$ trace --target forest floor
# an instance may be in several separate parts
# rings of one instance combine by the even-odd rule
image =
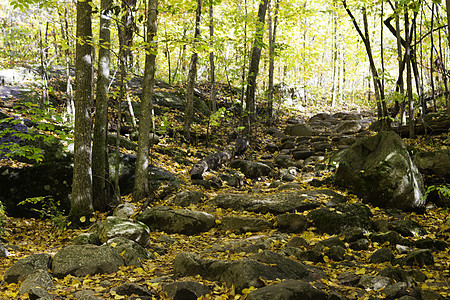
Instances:
[[[117,273],[89,276],[82,278],[68,276],[62,279],[53,278],[56,288],[52,293],[58,299],[73,299],[75,291],[84,290],[91,290],[104,299],[126,299],[127,297],[109,292],[111,287],[128,282],[145,285],[156,295],[154,299],[165,299],[161,289],[162,283],[174,281],[173,262],[176,255],[183,251],[198,252],[210,248],[212,244],[226,244],[276,234],[276,229],[244,234],[225,232],[214,228],[209,231],[195,236],[176,234],[169,235],[174,242],[168,249],[168,253],[144,262],[143,268],[123,267]],[[87,230],[62,228],[50,220],[5,217],[2,221],[4,229],[1,236],[7,246],[11,256],[0,259],[0,274],[4,274],[7,269],[18,260],[36,253],[48,253],[53,255],[63,247],[69,245],[74,238]],[[381,291],[363,291],[359,288],[340,285],[337,279],[342,272],[353,272],[357,274],[375,274],[390,264],[373,265],[368,262],[368,258],[383,245],[372,244],[368,250],[354,253],[360,262],[354,266],[337,268],[333,262],[328,261],[314,264],[325,271],[328,279],[321,282],[333,288],[349,299],[369,299],[373,297],[382,297]],[[256,192],[273,193],[278,191],[266,188],[271,180],[263,181],[246,180],[245,188],[238,190],[228,187],[217,190],[207,190],[191,184],[189,173],[191,166],[178,160],[179,157],[161,153],[155,149],[151,151],[155,162],[176,175],[186,183],[184,190],[199,190],[207,194],[210,199],[220,193],[238,192],[250,194]],[[450,298],[450,264],[447,251],[434,253],[435,265],[419,268],[428,278],[419,284],[421,288],[434,291],[440,294],[442,298]],[[407,217],[423,225],[429,234],[425,237],[443,240],[450,243],[450,229],[447,209],[430,206],[424,214],[408,213]],[[209,286],[213,292],[203,299],[243,299],[253,289],[246,289],[240,295],[232,287],[216,282],[210,282],[198,276],[182,278],[183,280],[193,280]],[[185,145],[180,146],[180,140],[165,137],[157,147],[169,149],[178,149],[187,155],[183,156],[194,164],[199,159],[187,154],[196,152],[211,153],[222,147],[225,142],[207,147],[203,144],[195,146]],[[188,209],[208,212],[220,219],[224,216],[253,216],[271,221],[276,220],[273,214],[258,214],[217,208],[206,204],[192,205]],[[288,234],[287,238],[272,244],[269,250],[278,251],[283,248],[290,239],[295,236],[303,237],[311,245],[330,236],[316,233],[314,226],[300,234]],[[423,137],[406,142],[426,150],[449,147],[440,143],[449,136]],[[267,154],[264,150],[265,138],[264,131],[266,127],[260,124],[256,130],[259,134],[248,153],[250,157],[258,158]],[[28,299],[28,295],[18,295],[18,285],[3,283],[0,287],[0,299]],[[216,258],[234,260],[251,256],[251,253],[218,252],[210,254]],[[151,246],[167,248],[167,244],[162,241],[161,236],[168,235],[162,232],[152,232],[150,242]],[[16,97],[14,87],[0,87],[0,93],[8,98],[1,99],[5,104],[12,100],[9,95]],[[387,219],[392,218],[382,210],[369,206],[375,218]],[[336,190],[355,203],[361,201],[346,191]],[[279,118],[278,123],[280,127],[285,126],[285,121],[293,115],[286,115]],[[306,118],[320,110],[303,111],[301,117]],[[104,220],[108,214],[95,214],[98,221]],[[151,205],[169,205],[167,200],[161,200]],[[316,189],[305,182],[299,182],[306,189]],[[131,195],[124,195],[121,200],[131,202]],[[141,203],[133,203],[140,210]],[[222,131],[231,130],[231,128],[222,128]],[[326,188],[337,189],[333,185]],[[12,163],[6,161],[0,163]]]

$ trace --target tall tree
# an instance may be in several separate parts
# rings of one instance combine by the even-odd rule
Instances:
[[[446,0],[446,4],[447,22],[448,28],[450,28],[450,0]],[[447,114],[450,118],[450,97],[447,93],[446,97],[447,101]],[[450,44],[450,30],[447,30],[447,36],[449,44]]]
[[[255,98],[256,90],[256,80],[258,73],[259,69],[259,65],[263,43],[264,30],[265,18],[269,0],[263,0],[259,2],[258,14],[258,18],[256,26],[255,38],[253,44],[251,60],[249,67],[247,80],[246,101],[246,117],[245,128],[246,134],[250,137],[252,133],[252,125],[254,121],[256,112],[256,102]]]
[[[370,70],[374,84],[375,95],[377,100],[378,117],[380,121],[381,119],[382,129],[386,128],[387,114],[387,109],[385,99],[383,86],[381,82],[380,77],[377,70],[373,56],[369,33],[369,29],[367,17],[367,11],[365,7],[362,8],[364,30],[364,34],[358,24],[356,20],[348,6],[346,0],[342,1],[344,7],[352,22],[356,30],[363,41],[365,47],[369,62]]]
[[[210,97],[211,109],[214,113],[217,109],[216,96],[216,85],[215,72],[214,53],[213,49],[214,43],[213,39],[214,37],[214,7],[213,9],[214,4],[213,0],[210,0],[209,12],[210,22],[209,26],[210,32],[210,44],[211,48],[209,56],[210,64],[210,76],[211,88]]]
[[[77,12],[77,22],[76,33],[77,37],[76,50],[76,61],[75,65],[76,69],[75,116],[74,151],[74,160],[73,179],[71,199],[71,209],[69,214],[70,218],[73,222],[79,222],[81,217],[91,215],[93,211],[92,199],[91,148],[91,117],[92,95],[92,29],[91,24],[92,8],[89,2],[85,1],[78,1],[76,6]]]
[[[406,11],[404,16],[405,22],[405,43],[406,41],[405,50],[405,60],[407,72],[407,93],[409,113],[409,137],[414,139],[415,135],[414,112],[414,106],[412,86],[411,58],[411,42],[412,38],[411,33],[409,29],[409,15],[406,7]]]
[[[268,123],[270,126],[273,122],[273,106],[274,84],[274,72],[275,50],[275,45],[276,37],[278,22],[278,18],[279,4],[280,0],[276,0],[276,3],[274,9],[274,13],[273,26],[272,24],[272,20],[270,8],[269,9],[269,68],[268,91]]]
[[[149,136],[152,125],[153,104],[152,101],[154,85],[155,63],[157,51],[157,43],[156,39],[157,31],[157,16],[158,0],[149,0],[148,5],[148,17],[147,22],[148,24],[145,69],[143,84],[143,90],[141,104],[139,123],[139,129],[138,146],[136,168],[133,196],[134,200],[140,200],[144,198],[149,194],[148,177],[148,157],[150,145]]]
[[[201,12],[202,0],[197,0],[197,5],[195,23],[194,41],[192,46],[193,50],[190,61],[189,70],[187,81],[186,94],[186,103],[184,125],[184,136],[189,143],[191,139],[190,132],[191,125],[193,121],[194,109],[194,87],[197,75],[197,67],[198,55],[196,47],[198,42],[200,38],[200,30]]]
[[[100,24],[99,37],[99,48],[98,71],[96,94],[95,122],[94,127],[92,175],[93,173],[93,205],[95,210],[102,211],[106,211],[108,207],[110,195],[109,172],[107,140],[108,126],[108,94],[110,67],[110,47],[111,37],[110,39],[111,14],[110,10],[112,4],[112,0],[101,0]]]

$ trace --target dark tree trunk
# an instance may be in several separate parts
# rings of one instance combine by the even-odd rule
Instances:
[[[149,163],[148,159],[150,144],[149,135],[152,127],[153,117],[153,105],[152,101],[154,85],[155,65],[157,50],[156,36],[157,34],[157,16],[158,0],[149,0],[148,4],[149,8],[148,25],[147,37],[148,47],[146,53],[145,70],[143,84],[143,90],[141,102],[141,108],[139,122],[139,133],[135,181],[133,195],[134,200],[138,201],[148,196],[149,192],[148,179],[148,167]]]
[[[409,120],[409,138],[415,138],[414,113],[414,107],[412,85],[411,62],[411,36],[409,30],[409,16],[407,11],[405,14],[405,39],[406,43],[405,52],[405,60],[407,72],[407,89]]]
[[[269,0],[262,0],[259,5],[258,14],[258,19],[256,27],[255,38],[253,45],[250,65],[249,66],[247,82],[246,99],[246,118],[245,127],[246,133],[250,138],[252,131],[252,125],[255,119],[256,109],[256,102],[255,98],[256,88],[256,80],[258,73],[262,47],[262,42],[264,34],[264,29],[265,17]]]
[[[73,183],[72,186],[70,218],[74,223],[79,223],[81,217],[89,217],[93,212],[92,200],[91,149],[91,117],[92,95],[92,48],[91,44],[92,34],[91,22],[92,10],[91,5],[86,1],[77,1],[77,22],[76,67],[76,78],[75,109],[74,159]]]
[[[275,45],[277,28],[278,22],[279,0],[277,0],[275,5],[274,12],[273,29],[271,23],[271,16],[269,19],[269,69],[268,92],[268,121],[269,127],[273,122],[273,106],[274,84],[274,71],[275,49]]]

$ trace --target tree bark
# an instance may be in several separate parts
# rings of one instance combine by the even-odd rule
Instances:
[[[449,29],[450,27],[450,0],[446,0],[446,4],[447,22],[448,27]],[[447,98],[447,114],[450,118],[450,98],[447,94],[446,100]],[[449,44],[450,44],[450,31],[448,28],[447,33],[447,36]]]
[[[76,54],[76,69],[75,118],[74,151],[74,164],[73,179],[71,199],[71,209],[68,217],[75,223],[79,223],[82,216],[88,217],[93,213],[92,198],[91,145],[91,116],[92,94],[92,48],[91,44],[92,36],[91,20],[92,14],[92,9],[90,5],[87,1],[77,1],[77,27],[76,31],[77,35]]]
[[[407,72],[407,91],[408,103],[409,125],[409,138],[415,138],[414,114],[414,103],[413,99],[411,66],[411,36],[409,30],[409,16],[407,11],[405,14],[405,42],[406,40],[405,49],[405,60]]]
[[[106,211],[108,208],[110,197],[109,172],[107,139],[108,127],[108,93],[110,69],[110,44],[111,40],[110,35],[111,18],[109,10],[112,4],[112,0],[101,0],[99,40],[99,49],[98,72],[96,94],[96,102],[93,145],[93,150],[92,154],[93,160],[92,164],[93,184],[93,206],[95,210],[102,211]]]
[[[268,91],[268,121],[269,127],[273,122],[273,106],[274,84],[274,71],[275,49],[275,45],[278,22],[279,0],[276,0],[275,8],[274,10],[273,29],[271,23],[271,17],[269,14],[269,68]]]
[[[213,112],[217,111],[216,94],[215,70],[214,55],[213,47],[214,47],[213,39],[214,33],[214,20],[213,15],[214,17],[213,8],[213,1],[211,1],[209,9],[210,25],[209,24],[210,34],[210,44],[211,48],[209,56],[210,64],[210,75],[211,87],[210,98],[211,108],[212,112]]]
[[[144,79],[143,82],[143,89],[139,122],[139,131],[135,181],[134,186],[133,197],[136,202],[144,198],[149,194],[148,175],[148,167],[149,163],[148,159],[150,144],[150,140],[149,135],[152,127],[153,119],[153,104],[152,100],[155,80],[154,78],[156,65],[155,64],[157,49],[157,43],[156,39],[157,31],[157,16],[158,0],[149,0],[148,5],[149,9],[147,39],[147,43]]]
[[[122,44],[124,45],[123,54],[124,59],[125,57],[125,64],[127,68],[133,68],[134,64],[133,63],[132,49],[133,43],[133,38],[135,26],[133,11],[136,5],[136,0],[122,0],[122,11],[125,11],[125,13],[122,17],[121,22],[121,26],[119,26],[119,38],[123,38]]]
[[[195,29],[193,47],[193,52],[191,56],[187,81],[186,94],[186,105],[185,112],[184,127],[183,129],[185,138],[189,143],[191,140],[190,131],[191,125],[193,121],[194,109],[194,87],[196,79],[197,73],[197,66],[198,54],[196,48],[195,50],[197,44],[200,37],[200,30],[201,12],[202,0],[197,0],[197,4],[195,25]]]
[[[258,73],[262,47],[263,43],[265,17],[269,0],[262,0],[259,5],[258,14],[258,18],[256,28],[255,37],[252,50],[251,61],[249,67],[247,80],[246,101],[246,113],[245,132],[248,137],[250,137],[252,133],[252,125],[254,122],[256,111],[256,103],[255,99],[256,89],[256,80]]]

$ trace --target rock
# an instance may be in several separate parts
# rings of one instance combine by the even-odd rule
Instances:
[[[381,263],[388,262],[392,261],[395,257],[394,253],[389,249],[387,248],[383,248],[376,250],[370,257],[370,262],[376,264]]]
[[[279,150],[277,145],[273,144],[274,143],[270,143],[266,145],[265,150],[270,153],[274,153]]]
[[[423,236],[427,234],[427,232],[421,225],[414,221],[410,220],[395,220],[388,223],[389,225],[389,229],[397,232],[403,236],[406,237]]]
[[[277,189],[280,191],[293,190],[303,190],[304,188],[305,187],[300,184],[295,182],[289,182],[291,183],[282,184],[278,185]]]
[[[359,251],[368,250],[369,248],[370,243],[368,239],[364,238],[362,238],[354,242],[351,242],[349,246],[352,250]]]
[[[356,286],[360,280],[361,279],[361,275],[358,275],[352,272],[344,272],[337,275],[337,279],[339,280],[339,284],[349,286]]]
[[[178,281],[163,285],[163,290],[169,298],[174,299],[184,299],[188,300],[189,299],[196,300],[210,293],[212,291],[209,287],[194,281]]]
[[[422,178],[410,157],[406,146],[400,137],[395,133],[390,131],[388,132],[381,132],[374,136],[365,138],[357,142],[349,148],[339,152],[331,158],[331,164],[337,166],[335,177],[335,184],[349,188],[365,202],[381,207],[394,208],[405,210],[410,210],[415,208],[424,206],[425,202],[423,199],[424,191],[424,187]]]
[[[210,204],[223,208],[237,210],[243,210],[265,214],[269,212],[275,214],[280,214],[289,212],[294,213],[295,211],[300,212],[313,209],[320,206],[319,199],[325,199],[336,203],[344,201],[343,196],[331,190],[325,189],[320,190],[300,191],[262,195],[225,194],[220,194],[209,201]]]
[[[59,202],[61,204],[59,208],[64,211],[69,211],[70,207],[69,195],[71,190],[73,171],[69,160],[64,160],[38,164],[28,167],[20,168],[0,167],[0,202],[4,205],[9,217],[42,217],[34,209],[41,210],[44,203],[51,198],[55,203]],[[28,198],[42,197],[42,201],[34,204],[29,202],[24,205],[17,205]]]
[[[397,282],[393,284],[388,286],[382,290],[382,292],[385,296],[386,299],[397,299],[401,297],[406,295],[407,284],[404,282]]]
[[[292,153],[293,158],[297,160],[304,160],[314,155],[315,153],[313,151],[305,150],[294,150]]]
[[[280,154],[279,155],[275,157],[274,161],[277,166],[282,168],[286,168],[292,165],[293,164],[292,159],[290,155]]]
[[[46,271],[49,269],[51,262],[51,257],[49,254],[41,253],[39,254],[33,254],[25,258],[19,260],[15,263],[8,269],[5,272],[3,280],[8,284],[13,283],[17,283],[24,280],[29,275],[33,273],[38,270],[42,270]]]
[[[146,287],[137,284],[131,283],[125,283],[123,284],[112,288],[111,291],[116,293],[118,295],[125,295],[130,296],[134,294],[134,295],[141,296],[152,296],[152,292]]]
[[[95,292],[90,290],[81,290],[74,293],[74,295],[75,299],[86,300],[101,300],[104,298],[97,297],[95,296]]]
[[[1,257],[5,258],[9,256],[9,252],[0,240],[0,257]]]
[[[346,252],[346,251],[343,247],[339,246],[332,246],[329,250],[325,251],[324,255],[334,261],[340,261],[344,260],[344,256]]]
[[[288,125],[285,129],[284,132],[286,135],[293,136],[311,136],[313,135],[313,131],[312,130],[308,125],[304,124],[296,124],[292,125]]]
[[[408,246],[412,243],[409,240],[402,238],[397,232],[393,231],[388,231],[390,232],[380,233],[374,233],[369,236],[369,237],[372,242],[376,242],[380,245],[384,244],[385,242],[389,242],[390,245],[394,245],[399,244]]]
[[[26,278],[22,283],[19,288],[19,295],[23,295],[27,293],[30,293],[33,288],[40,288],[45,290],[46,291],[52,290],[56,287],[55,286],[50,275],[47,270],[38,269],[32,273],[27,276]]]
[[[326,142],[316,142],[312,144],[312,148],[313,148],[315,152],[325,152],[331,149],[332,147],[330,143]]]
[[[128,218],[134,214],[136,209],[136,207],[130,203],[128,202],[124,202],[126,203],[119,204],[113,211],[113,216],[121,218]]]
[[[344,122],[343,122],[334,128],[334,132],[335,131],[340,134],[353,134],[359,132],[362,128],[361,124],[357,121],[346,121]]]
[[[364,238],[364,230],[358,227],[347,227],[342,233],[342,234],[344,237],[344,241],[350,243],[354,242],[360,239]]]
[[[320,263],[324,262],[323,255],[322,253],[318,251],[313,249],[311,250],[302,251],[298,249],[290,247],[286,248],[282,251],[287,255],[291,255],[295,256],[297,260],[302,261],[308,261],[316,263]]]
[[[164,206],[159,206],[147,209],[137,216],[137,220],[149,226],[152,231],[155,230],[163,231],[167,233],[179,233],[188,235],[192,235],[210,230],[215,224],[215,219],[212,215],[202,212],[185,209],[174,209]]]
[[[274,127],[270,127],[265,130],[265,133],[270,135],[275,138],[279,138],[280,139],[285,137],[285,136],[279,129]]]
[[[438,175],[445,176],[450,180],[450,149],[444,149],[444,150],[420,152],[414,155],[413,163],[417,166],[419,170],[428,174],[434,174]]]
[[[317,250],[321,251],[324,247],[326,247],[330,248],[336,246],[340,247],[344,249],[346,247],[343,241],[338,237],[331,237],[326,239],[325,239],[318,242],[314,248]]]
[[[285,141],[281,144],[279,148],[281,152],[281,150],[289,149],[293,149],[296,148],[297,144],[293,141],[291,140],[287,140]]]
[[[300,233],[304,231],[308,228],[309,224],[307,219],[305,216],[293,213],[294,214],[282,214],[277,216],[276,219],[278,229],[282,232],[296,233]]]
[[[432,254],[430,250],[426,249],[418,249],[420,250],[416,250],[412,251],[405,256],[407,257],[400,258],[395,260],[393,264],[398,264],[402,266],[408,265],[409,266],[418,266],[420,267],[426,265],[434,265],[434,259]]]
[[[191,204],[199,204],[204,202],[208,197],[203,193],[199,191],[183,191],[175,195],[175,197],[171,200],[172,204],[177,206],[186,207],[190,205]]]
[[[414,281],[410,274],[406,271],[401,268],[394,268],[388,267],[380,271],[378,275],[381,276],[390,278],[396,282],[404,282],[409,286],[410,286],[416,283]],[[422,275],[424,275],[426,280],[426,274],[425,276],[422,272]]]
[[[227,185],[232,187],[239,188],[245,185],[244,184],[243,176],[240,175],[238,171],[232,170],[226,170],[226,172],[225,174],[221,174],[219,175],[222,181],[226,182]]]
[[[333,210],[327,207],[314,210],[308,213],[308,218],[313,221],[319,232],[331,234],[339,234],[347,228],[357,226],[365,230],[371,230],[371,221],[370,219],[372,215],[369,208],[366,205],[357,203],[352,204],[342,203],[337,205]]]
[[[75,276],[82,277],[89,275],[109,273],[117,272],[120,266],[124,264],[124,260],[116,250],[108,246],[82,245],[70,245],[57,252],[53,259],[52,266],[53,275],[58,278],[62,278],[70,274]]]
[[[440,240],[436,240],[428,238],[424,239],[417,240],[415,241],[415,245],[417,248],[424,249],[428,249],[438,251],[443,251],[448,247],[448,243],[444,241]]]
[[[253,256],[254,259],[245,258],[237,261],[230,261],[206,259],[201,259],[197,254],[184,252],[177,255],[174,261],[174,274],[184,276],[201,275],[204,279],[223,282],[230,286],[234,285],[238,293],[249,286],[262,287],[263,284],[260,278],[267,280],[281,279],[285,278],[290,279],[307,279],[311,280],[311,272],[304,266],[300,263],[290,260],[278,254],[268,251],[264,251]]]
[[[231,168],[240,170],[247,178],[253,179],[257,179],[263,177],[270,176],[268,177],[273,176],[274,173],[272,169],[267,165],[262,163],[249,161],[248,160],[236,159],[237,160],[233,160],[228,164]]]
[[[101,245],[102,243],[97,233],[92,232],[90,233],[83,233],[73,239],[72,244],[77,245],[93,244],[94,245]]]
[[[310,284],[306,282],[301,282],[294,280],[285,280],[283,282],[266,286],[251,292],[246,299],[249,300],[294,300],[298,299],[307,300],[329,300],[328,295],[323,291],[319,290],[315,288]]]
[[[387,277],[380,276],[362,275],[358,285],[366,290],[379,290],[386,287],[394,282],[391,279]]]
[[[304,238],[297,236],[293,236],[286,245],[286,247],[305,247],[309,246],[307,242]]]
[[[138,221],[134,221],[117,217],[110,216],[98,227],[100,227],[98,232],[101,243],[106,243],[110,239],[117,237],[123,237],[131,240],[136,242],[145,248],[148,244],[150,236],[150,230],[147,225],[143,223]]]
[[[114,237],[116,238],[109,239],[107,243],[110,247],[114,248],[122,257],[126,266],[133,266],[142,267],[142,262],[155,257],[143,247],[139,244],[129,239],[122,237]]]
[[[272,228],[272,224],[268,221],[264,219],[253,218],[243,217],[223,217],[221,224],[221,229],[233,231],[242,233],[249,232],[254,232],[261,231]]]

